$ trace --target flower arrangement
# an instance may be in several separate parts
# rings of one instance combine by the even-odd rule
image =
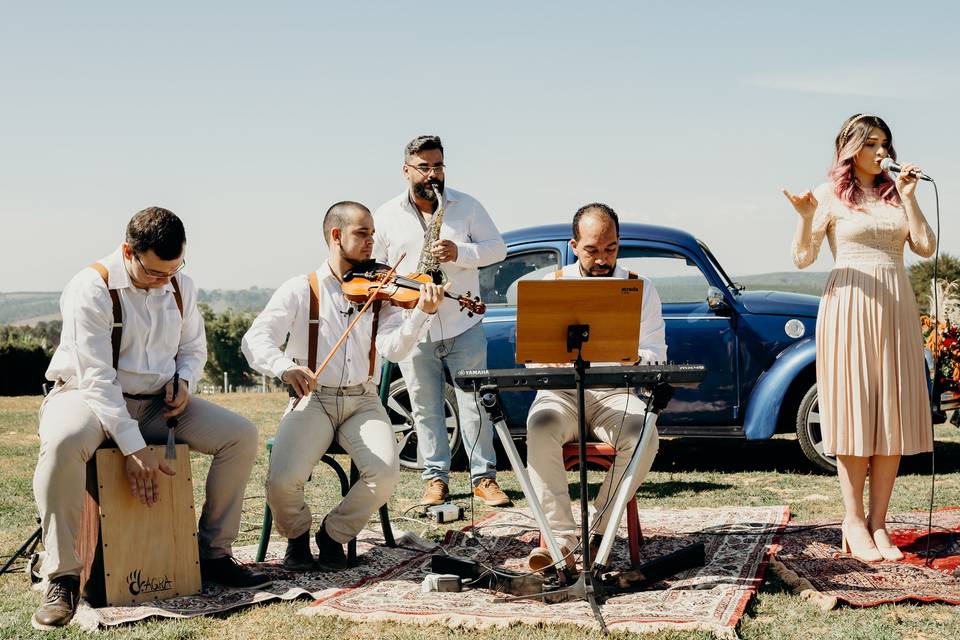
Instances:
[[[939,322],[935,331],[934,326],[934,320],[928,316],[922,315],[920,319],[925,346],[937,360],[937,368],[933,373],[935,389],[940,390],[960,388],[960,327],[944,321]]]

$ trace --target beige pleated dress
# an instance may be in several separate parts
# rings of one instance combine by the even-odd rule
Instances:
[[[801,269],[815,261],[825,235],[836,260],[819,305],[816,332],[816,365],[819,408],[824,451],[831,455],[871,456],[876,455],[908,455],[932,450],[931,420],[918,309],[903,262],[904,244],[925,258],[935,252],[935,235],[927,223],[919,238],[911,235],[905,210],[869,196],[863,211],[850,210],[836,197],[829,182],[814,190],[818,203],[809,244],[793,247],[794,263]]]

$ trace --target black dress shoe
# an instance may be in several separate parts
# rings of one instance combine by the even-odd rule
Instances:
[[[33,615],[31,621],[33,627],[40,630],[50,630],[67,625],[75,614],[79,596],[79,576],[65,575],[51,579],[42,602]]]
[[[347,560],[342,544],[332,539],[327,533],[323,524],[316,533],[315,538],[319,551],[317,559],[317,565],[321,570],[330,571],[337,571],[347,568]]]
[[[306,532],[296,538],[292,538],[288,539],[287,545],[283,561],[283,566],[287,569],[293,571],[308,571],[316,569],[316,564],[311,552],[309,543],[310,537],[309,528]]]
[[[211,582],[234,588],[251,588],[268,586],[273,582],[266,575],[255,571],[244,565],[231,556],[225,556],[213,559],[201,559],[200,563],[201,575],[203,582]]]

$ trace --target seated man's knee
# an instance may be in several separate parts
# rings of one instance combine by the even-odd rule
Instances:
[[[72,463],[85,464],[93,455],[97,447],[103,442],[104,438],[91,438],[89,433],[85,431],[74,431],[66,433],[57,433],[41,442],[40,457],[50,457],[56,465],[64,465]]]
[[[268,471],[266,483],[266,494],[268,503],[273,503],[279,498],[292,494],[301,492],[306,482],[307,477],[301,477],[289,468],[279,468],[272,465]]]
[[[368,464],[362,472],[361,480],[373,488],[377,495],[387,497],[393,493],[400,480],[400,467],[398,459],[388,460],[377,459],[374,463]]]
[[[247,455],[251,461],[256,458],[259,442],[259,434],[255,425],[248,419],[238,414],[233,414],[235,417],[231,425],[231,429],[236,447]]]
[[[527,424],[527,437],[528,447],[531,441],[535,442],[553,435],[562,419],[562,415],[557,411],[550,409],[539,409],[531,412],[528,417]]]

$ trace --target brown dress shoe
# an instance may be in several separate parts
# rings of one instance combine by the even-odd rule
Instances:
[[[531,571],[538,572],[542,572],[554,566],[554,562],[548,549],[544,547],[537,547],[531,551],[528,557],[528,565]],[[577,562],[566,546],[561,546],[560,549],[564,557],[565,564],[570,567],[574,567]]]
[[[438,478],[431,478],[426,484],[421,502],[427,505],[439,505],[445,503],[449,496],[449,491],[447,483]]]
[[[65,575],[51,579],[49,583],[42,602],[33,615],[31,621],[33,627],[40,630],[50,630],[67,625],[74,616],[79,598],[79,576]]]
[[[510,499],[493,478],[481,478],[474,487],[473,494],[487,505],[498,507],[510,506],[512,503]]]

